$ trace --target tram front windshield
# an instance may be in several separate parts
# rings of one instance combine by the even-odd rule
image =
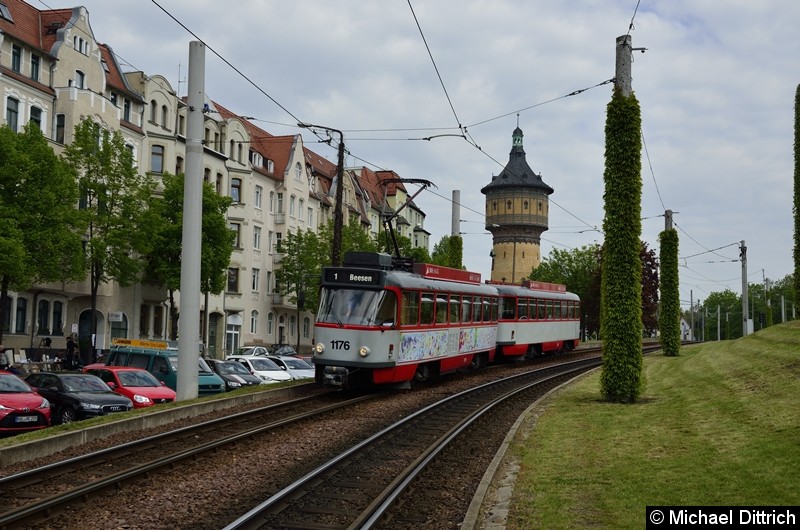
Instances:
[[[374,291],[358,289],[332,288],[323,288],[321,292],[320,309],[317,318],[317,322],[341,325],[393,326],[396,318],[397,300],[394,292],[385,290]]]

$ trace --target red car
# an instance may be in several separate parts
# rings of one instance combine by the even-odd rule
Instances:
[[[157,379],[149,372],[140,368],[120,366],[110,366],[93,364],[85,367],[83,371],[98,377],[108,384],[111,389],[116,393],[127,397],[133,402],[134,408],[142,408],[164,403],[174,402],[176,398],[176,392]]]
[[[38,393],[29,385],[15,374],[5,371],[0,371],[0,433],[18,433],[47,428],[51,423],[51,411],[49,401]]]

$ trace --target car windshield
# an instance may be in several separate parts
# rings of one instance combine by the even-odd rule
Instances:
[[[75,376],[64,377],[62,381],[65,392],[109,392],[109,387],[100,379],[95,376],[89,375],[73,375]]]
[[[269,371],[280,370],[280,367],[272,361],[266,358],[260,359],[251,359],[250,361],[252,365],[254,370],[259,371]]]
[[[374,291],[357,289],[339,289],[323,288],[321,292],[320,309],[317,318],[317,322],[331,323],[341,325],[389,325],[394,323],[397,304],[395,293],[387,290]]]
[[[226,374],[245,374],[249,375],[250,373],[243,365],[237,362],[220,362],[216,364],[218,368],[219,373]]]
[[[11,374],[6,375],[0,375],[0,393],[31,393],[32,389],[15,375]]]
[[[124,370],[126,371],[118,371],[117,374],[121,385],[127,387],[160,387],[161,383],[151,374],[145,370],[139,371],[130,371]]]
[[[286,364],[288,368],[298,370],[308,370],[315,369],[311,365],[301,359],[283,358],[282,361]]]

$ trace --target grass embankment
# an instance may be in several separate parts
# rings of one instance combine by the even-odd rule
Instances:
[[[599,371],[564,389],[548,402],[532,433],[511,449],[521,463],[507,528],[643,528],[646,505],[800,505],[800,375],[800,320],[769,328],[743,339],[682,347],[680,356],[671,358],[655,353],[644,358],[645,389],[639,402],[628,406],[604,402],[600,396]]]

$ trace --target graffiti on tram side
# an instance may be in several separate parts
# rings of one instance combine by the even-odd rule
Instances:
[[[450,329],[403,333],[402,332],[398,362],[416,361],[486,350],[493,348],[496,341],[496,328],[493,326],[456,329]]]

